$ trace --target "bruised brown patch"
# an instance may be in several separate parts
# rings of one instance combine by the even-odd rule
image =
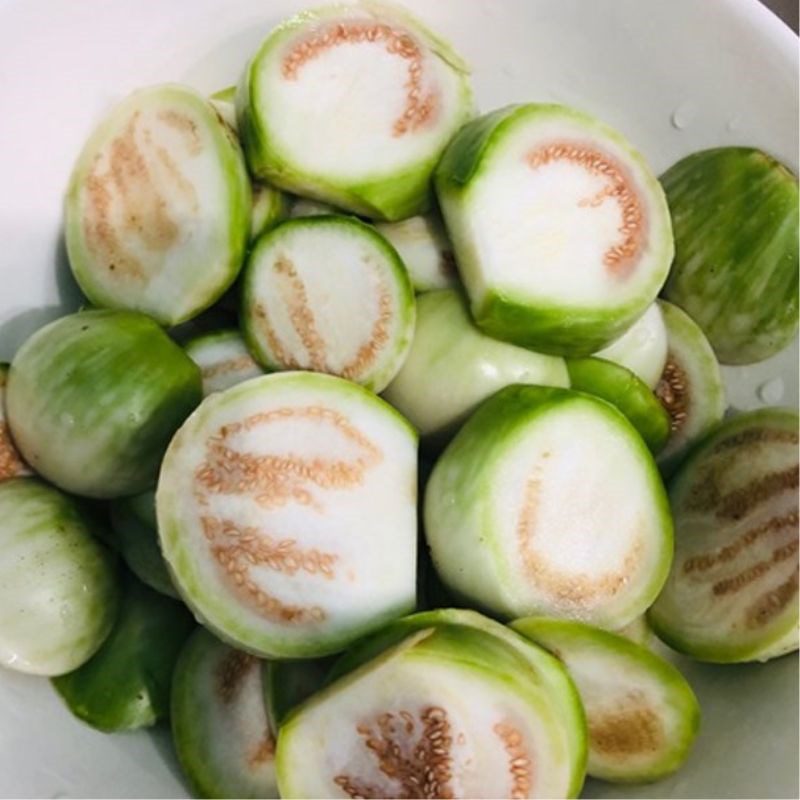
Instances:
[[[528,798],[532,785],[532,759],[526,748],[522,734],[515,726],[507,722],[501,722],[493,725],[493,732],[501,739],[508,758],[508,769],[511,780],[511,787],[508,797],[514,800]]]
[[[665,367],[654,392],[669,415],[672,435],[678,433],[683,427],[687,419],[690,395],[687,375],[671,352],[668,355]]]
[[[642,542],[640,536],[633,542],[625,556],[622,565],[618,570],[593,577],[583,574],[563,571],[548,564],[535,549],[534,543],[540,484],[536,478],[530,478],[526,485],[522,508],[517,525],[517,544],[526,574],[537,587],[544,589],[559,602],[574,605],[597,601],[601,598],[615,596],[636,572],[642,557]]]
[[[231,650],[218,665],[215,674],[215,686],[217,695],[222,703],[227,705],[235,700],[247,676],[258,665],[258,660],[255,656],[236,650]]]
[[[206,459],[195,472],[195,496],[201,508],[208,506],[207,495],[250,496],[262,509],[271,510],[293,503],[324,513],[324,506],[312,490],[333,491],[349,490],[361,484],[367,471],[382,461],[384,454],[340,413],[319,405],[300,408],[282,408],[250,416],[242,421],[225,425],[206,442]],[[234,591],[263,615],[275,621],[298,624],[319,622],[327,616],[321,607],[286,604],[264,590],[250,576],[251,569],[259,567],[293,575],[300,571],[326,579],[333,579],[336,554],[300,547],[295,539],[272,536],[264,530],[251,526],[240,526],[234,521],[204,514],[200,521],[212,556]],[[313,458],[307,459],[291,454],[257,454],[238,451],[228,445],[231,437],[266,425],[289,424],[300,419],[313,420],[335,430],[356,447],[358,454],[353,460]]]
[[[252,770],[270,763],[274,758],[276,744],[275,739],[268,730],[264,737],[248,757],[248,764]]]
[[[712,591],[715,596],[720,596],[728,594],[735,594],[770,572],[773,568],[796,555],[798,551],[798,542],[795,540],[783,546],[774,549],[770,558],[753,564],[735,575],[716,581],[712,586]]]
[[[12,478],[31,474],[29,469],[16,449],[5,421],[0,417],[0,481]]]
[[[716,444],[710,452],[711,456],[718,455],[732,449],[755,444],[782,444],[799,445],[799,435],[797,431],[765,427],[751,427],[727,437]]]
[[[625,277],[634,269],[637,259],[647,243],[646,213],[632,176],[624,165],[619,160],[597,148],[595,144],[565,139],[542,144],[528,152],[525,159],[531,169],[536,170],[555,162],[568,162],[582,168],[591,175],[602,178],[605,186],[593,196],[580,199],[577,206],[585,208],[595,208],[610,200],[618,205],[622,219],[618,229],[619,238],[604,252],[603,263],[612,274]]]
[[[694,572],[704,572],[714,567],[731,561],[741,554],[749,549],[752,545],[766,536],[778,533],[787,529],[794,535],[797,529],[798,521],[798,512],[794,511],[782,516],[776,516],[746,531],[729,544],[712,553],[693,556],[685,561],[682,568],[683,574],[690,574]]]
[[[391,781],[380,787],[344,773],[334,777],[334,782],[351,798],[454,798],[452,753],[453,733],[446,709],[436,706],[428,706],[415,715],[406,710],[396,713],[384,712],[373,721],[359,723],[355,729],[378,764],[379,771]]]
[[[625,759],[631,756],[657,753],[664,746],[665,734],[662,721],[654,711],[646,705],[640,692],[632,692],[628,696],[623,707],[617,710],[589,714],[588,725],[590,744],[593,749],[605,757]]]
[[[759,597],[757,601],[747,608],[745,612],[745,624],[750,629],[764,627],[783,611],[790,603],[794,602],[798,592],[798,569],[795,570],[782,584]]]
[[[715,513],[716,519],[738,521],[750,514],[753,510],[789,490],[796,490],[800,484],[800,467],[796,465],[787,469],[768,473],[729,493],[720,497]]]
[[[406,91],[405,104],[400,114],[393,123],[392,135],[399,137],[432,124],[438,115],[440,103],[437,91],[424,91],[423,82],[424,52],[419,44],[407,31],[382,23],[347,20],[333,23],[296,42],[285,56],[282,63],[282,75],[287,80],[296,80],[303,66],[326,50],[348,44],[367,43],[383,43],[387,52],[407,62],[407,79],[404,85]]]

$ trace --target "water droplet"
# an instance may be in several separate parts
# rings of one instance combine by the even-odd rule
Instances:
[[[63,604],[59,610],[59,615],[63,621],[69,618],[71,610],[70,604]]]
[[[725,126],[726,130],[730,132],[738,130],[740,119],[738,116],[733,116],[727,120]]]
[[[691,122],[694,116],[694,109],[690,104],[684,103],[677,107],[672,113],[670,120],[672,125],[675,129],[682,130],[686,128]]]
[[[782,400],[784,393],[784,383],[782,377],[775,377],[765,382],[758,387],[757,392],[758,398],[767,405],[774,405]]]
[[[516,78],[516,73],[513,68],[509,64],[502,67],[501,71],[504,76],[510,78]]]

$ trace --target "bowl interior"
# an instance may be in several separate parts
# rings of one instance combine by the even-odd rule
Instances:
[[[765,148],[797,171],[797,38],[754,0],[643,2],[636,0],[405,0],[406,4],[453,43],[471,63],[478,104],[483,111],[517,101],[561,102],[588,110],[622,130],[660,172],[686,153],[709,146],[744,144]],[[21,342],[36,328],[80,304],[80,296],[69,273],[61,237],[62,197],[71,166],[87,134],[109,105],[139,85],[180,80],[208,93],[236,82],[246,59],[269,29],[283,17],[308,5],[300,0],[192,0],[59,3],[55,0],[8,0],[0,6],[0,132],[0,170],[5,185],[0,208],[0,361],[10,359]],[[798,681],[796,654],[765,665],[721,667],[678,661],[700,697],[703,713],[702,731],[687,766],[675,776],[652,786],[626,788],[588,781],[586,797],[798,797]],[[72,720],[46,681],[4,671],[0,676],[0,793],[6,796],[63,796],[186,797],[173,759],[167,730],[107,737]],[[757,366],[725,369],[731,407],[744,410],[770,404],[797,405],[797,341],[789,350]]]

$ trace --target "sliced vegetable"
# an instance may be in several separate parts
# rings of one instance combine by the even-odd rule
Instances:
[[[664,474],[669,475],[685,456],[689,448],[722,421],[726,406],[724,382],[712,348],[699,326],[678,307],[664,301],[659,302],[668,333],[668,359],[663,373],[655,392],[671,417],[671,432],[668,442],[659,455],[658,462]]]
[[[301,197],[295,199],[292,204],[289,216],[292,218],[326,215],[341,213],[338,209],[331,205],[310,199]]]
[[[684,762],[697,734],[700,721],[700,708],[692,689],[676,668],[650,651],[622,637],[579,622],[530,617],[513,622],[514,629],[552,652],[564,663],[577,686],[587,717],[589,741],[588,775],[613,782],[636,783],[655,781],[677,770]]]
[[[541,678],[518,648],[478,627],[443,625],[419,630],[318,693],[292,713],[280,729],[275,764],[282,798],[371,797],[566,797],[574,791],[575,754],[563,739],[563,723],[553,712],[554,699],[542,690]]]
[[[154,485],[163,453],[175,431],[201,399],[200,370],[154,321],[137,313],[98,310],[81,312],[61,318],[39,330],[20,348],[12,363],[7,386],[6,407],[11,434],[26,461],[43,477],[67,491],[95,498],[111,498],[142,492]]]
[[[430,176],[445,146],[471,112],[471,96],[466,67],[448,45],[399,8],[372,3],[345,6],[337,5],[299,14],[284,22],[267,37],[247,68],[236,98],[239,127],[251,172],[283,189],[329,203],[367,217],[397,221],[426,211],[431,203]]]
[[[620,410],[634,426],[652,452],[657,453],[665,446],[670,434],[671,418],[655,394],[634,373],[622,366],[599,358],[567,359],[571,388],[597,396],[609,402]]]
[[[324,684],[333,664],[333,657],[318,659],[264,662],[263,675],[265,690],[266,706],[273,730],[279,730],[289,712],[321,688]]]
[[[250,238],[253,242],[261,235],[289,216],[290,201],[287,195],[279,190],[264,183],[257,182],[252,185],[252,213]]]
[[[552,733],[561,740],[560,750],[567,754],[571,776],[566,794],[570,796],[578,796],[584,779],[587,754],[586,722],[582,706],[575,687],[561,664],[538,646],[531,646],[531,642],[500,623],[471,610],[450,608],[439,608],[426,612],[414,614],[394,622],[375,634],[360,642],[340,657],[328,677],[329,681],[338,679],[369,661],[412,634],[426,629],[443,627],[475,629],[499,639],[525,660],[537,686],[543,711],[555,722]]]
[[[675,260],[665,291],[666,298],[683,309],[702,327],[721,363],[746,364],[761,361],[783,349],[795,337],[798,326],[798,224],[799,206],[797,177],[784,165],[762,151],[746,147],[721,147],[694,153],[675,164],[661,177],[673,218],[676,250]]]
[[[228,127],[233,131],[237,131],[237,125],[235,104],[236,86],[229,86],[212,94],[209,99],[211,104]]]
[[[646,614],[642,614],[627,625],[615,631],[617,635],[622,636],[639,645],[645,647],[650,647],[655,640],[655,635],[647,620]]]
[[[185,349],[190,358],[200,367],[203,384],[203,395],[207,396],[214,392],[222,391],[246,380],[263,375],[264,371],[258,364],[250,353],[240,332],[236,328],[205,333],[187,342]]]
[[[336,652],[357,638],[414,608],[416,553],[416,437],[408,423],[379,398],[353,383],[329,376],[309,373],[284,373],[257,378],[207,398],[174,438],[163,462],[157,494],[158,525],[162,549],[182,596],[213,631],[248,651],[275,658],[307,658]]]
[[[330,215],[296,219],[281,224],[259,239],[250,257],[244,279],[242,324],[250,350],[268,369],[304,369],[340,375],[379,393],[399,370],[411,344],[415,317],[414,293],[408,275],[395,250],[372,227],[351,217]]]
[[[666,327],[659,302],[655,302],[650,305],[645,313],[619,338],[602,350],[596,353],[596,357],[614,362],[628,369],[640,378],[649,388],[654,389],[658,384],[667,362],[668,340]]]
[[[504,108],[466,124],[450,143],[436,171],[438,197],[476,323],[490,335],[541,351],[577,357],[591,355],[617,338],[639,318],[656,297],[667,276],[673,253],[670,219],[663,191],[644,160],[619,133],[584,113],[561,106],[529,104]]]
[[[768,409],[740,415],[726,422],[690,455],[670,485],[670,499],[675,520],[675,562],[666,585],[648,615],[657,635],[673,648],[704,661],[721,662],[762,661],[798,649],[798,416],[796,411]]]
[[[8,368],[7,364],[0,363],[0,482],[12,478],[30,475],[31,471],[25,463],[12,440],[11,435],[6,422],[5,399]]]
[[[672,528],[666,495],[650,452],[629,422],[610,404],[585,394],[559,389],[515,385],[502,390],[485,402],[463,427],[436,464],[425,492],[425,533],[438,571],[447,586],[465,599],[504,617],[538,614],[581,619],[612,630],[624,626],[651,605],[667,577],[672,554]]]
[[[150,726],[167,717],[169,712],[170,685],[174,666],[184,641],[195,626],[192,616],[182,604],[155,593],[130,576],[126,581],[118,617],[109,636],[91,659],[74,671],[53,679],[53,685],[74,715],[93,727],[105,731],[127,730]]]
[[[175,669],[172,686],[171,715],[173,739],[180,764],[194,794],[203,798],[278,798],[274,765],[275,738],[265,709],[262,679],[262,663],[252,655],[234,649],[216,639],[206,629],[198,628],[184,647]]]
[[[66,203],[66,238],[70,264],[81,289],[95,306],[142,311],[166,325],[175,325],[193,317],[216,302],[235,279],[243,263],[250,229],[250,184],[238,141],[207,100],[189,88],[168,84],[136,91],[115,107],[88,140],[72,173]]]
[[[458,286],[459,281],[453,251],[439,215],[433,213],[423,216],[417,216],[398,222],[376,224],[376,228],[395,248],[405,264],[415,290],[419,292],[424,292]]]
[[[155,506],[155,493],[151,490],[141,494],[115,500],[110,507],[110,515],[113,531],[112,543],[120,553],[127,565],[140,581],[160,593],[175,598],[179,596],[174,586],[159,547]]]
[[[417,299],[417,319],[413,342],[409,354],[395,378],[385,391],[384,397],[403,413],[424,436],[446,441],[482,401],[501,388],[513,383],[526,383],[567,387],[570,383],[564,359],[540,354],[491,338],[479,330],[472,320],[464,297],[457,290],[441,290],[424,294]]]
[[[118,595],[113,556],[92,534],[91,517],[84,515],[72,499],[34,478],[13,478],[0,483],[0,664],[27,673],[52,676],[68,672],[80,666],[96,652],[110,632],[116,615]]]

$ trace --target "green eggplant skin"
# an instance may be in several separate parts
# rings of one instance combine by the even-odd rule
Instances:
[[[597,358],[584,359],[567,359],[567,365],[572,389],[594,395],[603,399],[615,406],[623,413],[638,431],[649,448],[654,454],[659,452],[667,442],[670,432],[670,416],[650,388],[632,372],[621,366],[612,362]]]
[[[141,582],[160,593],[175,598],[179,598],[160,550],[158,539],[154,491],[150,490],[140,495],[119,499],[111,503],[110,508],[111,525],[113,530],[112,543],[119,552],[129,568]]]
[[[114,555],[96,538],[92,515],[84,513],[74,500],[36,478],[12,478],[0,484],[0,665],[31,674],[54,676],[72,671],[88,660],[99,648],[110,632],[116,615],[119,594]]]
[[[184,641],[195,627],[194,619],[184,605],[151,590],[131,576],[127,576],[120,611],[112,632],[95,655],[75,671],[53,679],[53,686],[75,716],[94,728],[109,732],[147,727],[169,716],[170,688],[173,669]]]
[[[336,656],[317,659],[282,661],[272,660],[264,661],[262,667],[262,678],[265,696],[265,703],[273,729],[277,730],[291,711],[325,685]]]
[[[7,408],[10,430],[24,459],[43,477],[69,493],[101,499],[106,499],[140,493],[155,485],[162,456],[175,431],[203,398],[200,370],[151,318],[132,312],[93,310],[66,316],[42,328],[23,345],[12,362],[7,389]]]
[[[748,364],[761,361],[782,350],[795,336],[798,325],[798,179],[784,165],[762,151],[746,147],[721,147],[693,153],[668,169],[661,178],[671,212],[675,239],[675,259],[663,295],[688,313],[703,329],[720,361],[725,364]]]

